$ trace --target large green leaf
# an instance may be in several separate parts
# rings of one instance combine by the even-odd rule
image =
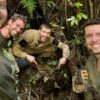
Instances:
[[[36,4],[37,4],[35,0],[21,0],[20,3],[21,4],[23,5],[23,8],[25,8],[30,16],[32,16],[33,13],[33,9],[34,11],[37,6]]]

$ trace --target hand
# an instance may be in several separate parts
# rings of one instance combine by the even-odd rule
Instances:
[[[80,70],[79,70],[77,74],[78,80],[81,84],[86,83],[87,83],[88,79],[88,74],[87,70],[83,69],[82,69]]]
[[[34,56],[28,55],[27,54],[26,58],[30,63],[34,63],[33,62],[37,65],[37,63]]]
[[[60,65],[64,65],[66,62],[66,58],[62,57],[61,59],[60,57],[59,63]]]

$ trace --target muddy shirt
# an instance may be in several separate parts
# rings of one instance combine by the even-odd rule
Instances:
[[[58,47],[58,48],[62,49],[63,53],[62,56],[66,58],[68,58],[70,51],[68,45],[63,43],[52,37],[49,37],[47,41],[45,43],[39,44],[39,35],[38,30],[28,29],[30,30],[25,31],[22,35],[19,40],[15,42],[13,48],[13,52],[15,56],[25,58],[26,55],[29,54],[44,54],[44,56],[48,56],[47,55],[49,56],[51,52],[52,53],[54,50],[54,46]]]

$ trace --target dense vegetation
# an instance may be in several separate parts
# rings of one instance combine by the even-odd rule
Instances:
[[[48,62],[44,64],[41,59],[37,58],[38,62],[43,66],[45,66],[48,68],[46,69],[50,71],[49,77],[46,71],[43,72],[45,73],[39,74],[35,74],[37,73],[36,69],[32,69],[30,68],[26,71],[21,72],[19,75],[20,79],[20,83],[19,87],[20,91],[20,94],[23,99],[24,100],[33,100],[43,100],[44,97],[45,99],[46,100],[75,100],[75,96],[71,90],[71,74],[73,74],[76,69],[76,67],[80,67],[79,68],[83,67],[88,57],[89,53],[85,47],[83,31],[82,29],[84,23],[86,19],[100,16],[100,4],[99,0],[8,0],[8,9],[9,17],[15,13],[20,13],[25,15],[28,19],[29,24],[28,22],[26,29],[29,28],[33,28],[37,29],[41,23],[46,22],[50,22],[53,27],[53,35],[56,37],[56,34],[54,34],[57,30],[57,26],[60,26],[60,30],[64,33],[63,35],[65,39],[63,42],[68,43],[70,47],[71,51],[70,60],[66,63],[67,64],[60,69],[62,70],[56,70],[57,62],[59,58],[62,55],[58,55],[58,52],[62,52],[58,50],[56,55],[53,55],[56,57],[52,57],[45,62]],[[43,77],[46,76],[48,77]]]

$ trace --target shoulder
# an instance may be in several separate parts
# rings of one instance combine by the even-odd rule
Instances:
[[[59,42],[59,40],[51,36],[49,39],[50,39],[51,44],[58,46]]]
[[[1,46],[2,42],[6,41],[6,40],[2,35],[0,32],[0,44]]]
[[[23,33],[28,32],[38,32],[38,30],[33,29],[29,29],[27,30]]]
[[[31,36],[32,35],[36,35],[38,32],[38,30],[30,29],[26,30],[22,35],[27,35]]]
[[[38,30],[30,29],[28,30],[27,30],[23,33],[22,34],[20,37],[20,40],[24,39],[30,41],[34,39],[38,34]]]

